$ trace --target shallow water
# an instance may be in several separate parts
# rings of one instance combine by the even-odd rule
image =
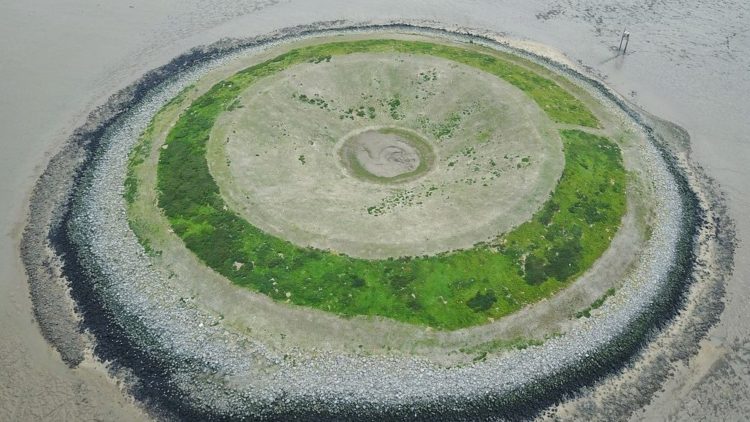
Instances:
[[[743,213],[750,204],[750,171],[745,164],[750,158],[750,121],[747,110],[750,105],[750,3],[739,1],[619,1],[615,6],[603,1],[419,1],[339,2],[331,0],[262,1],[239,5],[227,0],[150,2],[142,0],[103,6],[80,0],[15,2],[0,0],[0,75],[0,146],[0,225],[3,229],[0,251],[0,408],[0,420],[135,419],[139,414],[96,367],[68,370],[40,336],[32,318],[22,267],[17,255],[17,244],[29,190],[52,152],[92,109],[111,93],[192,46],[212,42],[224,36],[250,36],[293,25],[342,18],[354,20],[425,19],[503,32],[511,37],[536,41],[556,48],[604,78],[613,87],[652,113],[683,126],[691,134],[694,157],[724,187],[740,240],[750,239],[750,221]],[[700,356],[693,360],[691,369],[679,372],[641,417],[650,419],[677,418],[735,419],[750,412],[750,375],[744,358],[750,350],[750,328],[743,306],[750,300],[750,290],[743,281],[750,277],[750,255],[742,244],[737,250],[735,275],[727,293],[727,309]],[[615,54],[623,27],[632,33],[626,56]]]

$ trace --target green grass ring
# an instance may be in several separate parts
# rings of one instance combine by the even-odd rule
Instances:
[[[563,173],[551,196],[531,219],[486,245],[430,256],[367,260],[299,246],[261,231],[227,208],[205,160],[206,144],[216,117],[229,108],[241,91],[262,78],[294,65],[351,53],[397,52],[432,55],[468,65],[500,77],[523,91],[557,123],[596,128],[599,122],[579,100],[547,78],[493,55],[457,47],[418,41],[386,40],[366,40],[315,45],[292,50],[273,59],[248,68],[219,83],[189,105],[167,135],[166,148],[160,152],[157,177],[158,201],[173,229],[191,251],[207,265],[236,284],[263,293],[276,300],[317,308],[346,316],[374,315],[441,329],[455,329],[479,324],[501,317],[558,291],[587,269],[606,250],[625,213],[626,174],[619,147],[606,138],[576,129],[561,130],[565,160]],[[134,188],[129,177],[126,192],[132,199]]]

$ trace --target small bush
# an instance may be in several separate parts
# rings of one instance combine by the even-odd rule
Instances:
[[[467,306],[476,312],[483,312],[488,310],[497,302],[497,298],[493,290],[488,290],[484,293],[478,292],[467,302]]]

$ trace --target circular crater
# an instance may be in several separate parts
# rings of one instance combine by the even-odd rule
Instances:
[[[519,88],[500,77],[475,66],[440,56],[403,51],[364,51],[336,55],[327,60],[295,63],[242,88],[226,109],[217,116],[210,133],[206,156],[210,171],[228,207],[258,229],[298,245],[369,259],[430,255],[472,247],[479,242],[487,242],[530,219],[548,199],[562,173],[565,160],[559,131],[546,112]]]
[[[417,178],[431,169],[434,164],[435,158],[430,144],[418,135],[403,129],[395,128],[380,128],[361,131],[346,137],[340,149],[341,161],[352,176],[383,183],[390,183],[401,182]]]

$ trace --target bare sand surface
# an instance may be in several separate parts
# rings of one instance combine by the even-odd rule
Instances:
[[[502,32],[511,37],[536,41],[558,49],[648,110],[685,128],[690,133],[693,156],[724,189],[740,241],[750,238],[750,221],[744,214],[750,203],[750,147],[747,111],[750,88],[750,33],[746,26],[750,5],[740,1],[721,3],[674,0],[659,2],[630,0],[611,5],[593,1],[403,1],[357,2],[314,1],[203,2],[195,0],[151,2],[143,0],[98,5],[81,0],[12,2],[0,1],[0,146],[0,224],[2,235],[0,250],[0,420],[136,420],[146,418],[96,366],[87,364],[71,371],[42,338],[32,316],[25,278],[17,250],[29,191],[48,158],[90,111],[110,94],[192,46],[212,42],[224,36],[252,36],[289,26],[333,19],[369,20],[426,19]],[[737,248],[735,273],[727,286],[726,310],[696,357],[680,367],[644,411],[633,416],[637,420],[743,420],[750,414],[750,328],[745,309],[750,297],[750,256],[744,243]],[[617,56],[613,50],[624,26],[632,33],[627,57]]]

